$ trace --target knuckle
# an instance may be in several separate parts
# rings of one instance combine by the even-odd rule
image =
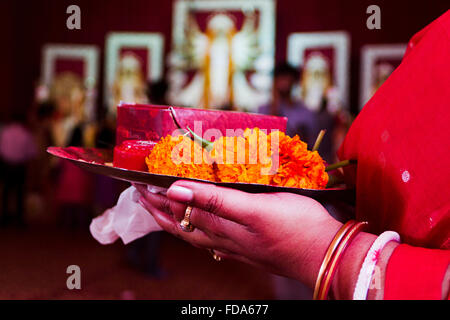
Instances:
[[[222,210],[223,206],[223,199],[219,196],[217,192],[212,192],[207,201],[205,205],[205,210],[215,215],[219,213]]]
[[[169,199],[165,198],[162,201],[161,206],[162,210],[167,213],[171,215],[173,215],[173,212],[172,212]]]

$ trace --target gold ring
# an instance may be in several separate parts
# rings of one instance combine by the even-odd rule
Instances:
[[[195,228],[191,223],[190,220],[191,213],[193,208],[191,206],[187,206],[183,220],[180,222],[180,226],[183,231],[186,232],[193,232]]]
[[[212,256],[215,261],[219,262],[223,259],[221,257],[217,255],[213,249],[209,249],[209,253],[210,252]]]

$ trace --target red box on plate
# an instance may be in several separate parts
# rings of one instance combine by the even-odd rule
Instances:
[[[218,129],[222,135],[227,135],[226,129],[233,130],[251,128],[257,127],[261,129],[266,129],[269,134],[273,130],[286,131],[287,118],[281,117],[232,111],[210,110],[191,108],[173,107],[176,114],[177,120],[182,128],[190,127],[197,134],[200,127],[203,134],[209,129]],[[116,144],[119,145],[126,140],[148,140],[157,142],[160,138],[172,133],[178,129],[173,119],[169,106],[134,104],[123,104],[118,106],[117,113]]]

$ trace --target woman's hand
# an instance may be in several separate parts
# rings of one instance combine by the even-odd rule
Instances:
[[[297,279],[313,287],[322,259],[331,240],[341,225],[316,201],[310,198],[288,193],[252,194],[208,184],[188,181],[177,181],[168,189],[167,196],[150,193],[144,185],[135,185],[142,195],[141,203],[154,217],[158,224],[165,230],[185,240],[198,247],[212,249],[221,257],[235,259],[261,267],[271,272]],[[188,204],[193,207],[190,220],[195,229],[191,234],[180,229],[180,223],[184,216]]]

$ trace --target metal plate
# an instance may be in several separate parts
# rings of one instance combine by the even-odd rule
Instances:
[[[46,150],[51,154],[60,158],[68,160],[82,168],[90,172],[107,176],[117,179],[134,183],[140,183],[153,185],[165,188],[170,187],[176,180],[187,180],[203,182],[240,190],[251,193],[263,193],[286,192],[293,193],[314,198],[318,200],[330,200],[334,199],[353,202],[354,196],[354,190],[342,185],[336,187],[323,189],[306,189],[258,184],[240,183],[221,183],[204,180],[157,174],[140,171],[128,170],[112,166],[113,151],[108,149],[85,148],[77,147],[68,147],[64,148],[58,147],[50,147]]]

